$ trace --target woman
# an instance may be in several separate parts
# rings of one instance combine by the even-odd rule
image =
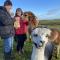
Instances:
[[[17,21],[17,26],[15,28],[15,38],[17,41],[17,48],[16,46],[17,51],[19,54],[23,53],[23,50],[24,42],[27,38],[26,34],[27,32],[28,20],[24,18],[22,10],[19,8],[16,10],[15,20]]]
[[[39,21],[36,20],[36,18],[35,14],[29,11],[27,12],[25,12],[26,17],[27,16],[29,22],[28,31],[28,35],[30,36],[28,36],[30,43],[31,41],[31,33],[32,29],[36,28],[38,25]]]

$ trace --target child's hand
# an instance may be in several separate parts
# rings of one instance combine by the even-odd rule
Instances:
[[[21,18],[17,17],[15,19],[14,26],[15,30],[16,29],[20,28],[20,19]]]

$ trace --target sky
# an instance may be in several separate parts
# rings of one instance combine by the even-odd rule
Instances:
[[[13,4],[12,10],[15,14],[16,9],[19,8],[20,8],[24,11],[30,11],[34,13],[38,19],[60,19],[60,0],[11,0]],[[0,6],[3,5],[5,0],[0,0]]]

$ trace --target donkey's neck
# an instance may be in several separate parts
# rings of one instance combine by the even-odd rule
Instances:
[[[44,51],[45,47],[40,47],[42,48],[38,49],[35,47],[33,47],[33,51],[32,55],[34,59],[31,60],[44,60]]]

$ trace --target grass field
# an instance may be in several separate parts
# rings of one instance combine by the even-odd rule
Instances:
[[[29,42],[29,41],[25,42],[25,46],[24,46],[25,51],[23,55],[18,55],[16,51],[16,42],[14,42],[14,51],[13,51],[13,55],[14,55],[13,60],[30,60],[30,57],[31,57],[31,52],[32,52],[32,42]],[[0,40],[0,60],[5,60],[3,59],[3,41],[2,40]],[[60,55],[59,55],[59,58],[57,59],[56,60],[60,60]],[[34,58],[34,57],[33,57]],[[55,60],[55,59],[54,59]]]
[[[25,50],[23,55],[19,56],[16,52],[16,55],[14,56],[18,56],[14,59],[17,60],[30,60],[32,48],[32,42],[26,41],[28,42],[25,42],[24,50]],[[15,51],[17,50],[15,49],[14,49]]]
[[[26,41],[24,47],[25,51],[24,54],[20,56],[20,55],[17,54],[16,49],[16,42],[14,42],[14,49],[13,53],[15,57],[14,56],[14,60],[30,60],[32,49],[32,42],[27,41],[27,43]],[[43,25],[46,25],[51,28],[55,28],[60,29],[60,25],[58,24],[56,24],[52,25],[48,23],[52,23],[48,21],[44,21],[40,23]],[[0,60],[3,60],[3,40],[0,39]],[[60,24],[60,21],[58,21],[59,22]],[[59,60],[60,60],[60,59],[56,59]],[[53,22],[54,22],[54,21],[53,20]],[[55,21],[55,23],[56,23],[56,22]],[[59,56],[60,58],[60,55]],[[34,58],[34,57],[33,56],[33,58]]]
[[[18,55],[18,53],[16,51],[16,42],[14,42],[14,49],[13,53],[14,57],[13,56],[14,60],[30,60],[31,53],[32,49],[32,42],[27,42],[29,41],[25,42],[24,49],[25,50],[23,55]],[[0,60],[4,60],[3,57],[3,40],[0,40]]]

